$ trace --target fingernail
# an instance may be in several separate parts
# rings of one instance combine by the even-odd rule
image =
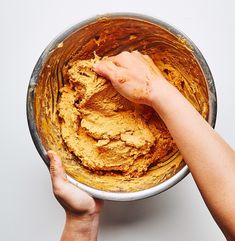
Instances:
[[[47,154],[51,162],[53,159],[55,162],[56,157],[55,159],[55,155],[52,151],[48,151]]]
[[[56,153],[52,152],[54,151],[50,151],[49,150],[48,155],[50,159],[50,169],[51,173],[55,173],[55,170],[58,170],[61,166],[61,162],[59,158]]]

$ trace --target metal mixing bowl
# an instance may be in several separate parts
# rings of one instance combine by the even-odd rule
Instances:
[[[55,38],[47,47],[43,52],[35,66],[28,86],[27,103],[27,116],[30,132],[35,145],[40,155],[47,166],[49,166],[49,162],[44,144],[47,140],[40,135],[39,128],[36,123],[37,123],[35,113],[35,89],[38,83],[41,72],[48,58],[53,51],[63,45],[63,41],[70,36],[76,31],[84,27],[101,19],[110,19],[119,17],[136,19],[152,23],[160,27],[185,42],[195,58],[200,67],[205,80],[208,94],[209,106],[209,112],[207,120],[213,128],[215,126],[217,107],[216,91],[212,75],[208,66],[204,58],[199,50],[195,45],[185,34],[168,24],[155,18],[146,16],[144,15],[128,13],[119,13],[117,14],[110,14],[89,19],[81,22],[68,29]],[[141,199],[161,193],[174,185],[184,178],[189,172],[187,165],[184,165],[181,169],[170,178],[155,186],[140,191],[130,192],[110,192],[96,189],[77,181],[69,175],[67,175],[69,181],[80,188],[86,191],[93,196],[102,199],[118,201],[127,201]],[[82,58],[90,57],[90,54],[83,53]],[[113,49],[112,55],[121,51],[117,46],[117,52]],[[50,74],[57,74],[59,80],[61,77],[59,72]],[[75,41],[79,41],[78,37]],[[120,29],[116,31],[122,31]],[[49,135],[47,138],[51,138]]]

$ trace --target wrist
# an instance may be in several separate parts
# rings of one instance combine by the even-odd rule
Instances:
[[[180,92],[178,89],[166,80],[163,79],[162,81],[155,81],[154,83],[153,90],[151,96],[151,106],[160,116],[163,120],[163,121],[167,121],[168,117],[172,118],[172,114],[176,113],[177,110],[178,114],[182,109],[188,108],[192,108],[192,107],[187,100]]]
[[[155,109],[157,112],[161,112],[162,108],[163,110],[165,105],[166,107],[166,103],[167,103],[172,99],[172,89],[174,89],[173,91],[177,91],[175,89],[164,77],[162,78],[158,78],[154,80],[152,86],[151,85],[151,90],[149,100],[151,107]]]
[[[97,240],[98,229],[99,223],[99,213],[90,214],[78,215],[68,212],[66,212],[66,221],[64,230],[61,241],[68,241],[66,240],[73,241],[77,240],[82,241],[93,241]]]

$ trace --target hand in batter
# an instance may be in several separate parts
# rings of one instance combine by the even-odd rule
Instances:
[[[95,72],[104,77],[110,79],[115,89],[123,96],[131,101],[142,104],[152,105],[153,93],[153,89],[157,83],[163,80],[164,78],[159,70],[155,65],[152,60],[149,56],[140,54],[137,50],[132,52],[123,52],[118,55],[104,59],[94,65],[93,68]],[[155,85],[152,83],[155,82]]]

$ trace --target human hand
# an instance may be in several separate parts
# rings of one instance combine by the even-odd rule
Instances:
[[[94,64],[93,69],[96,73],[110,80],[117,91],[126,98],[136,103],[149,105],[152,106],[152,101],[156,92],[155,90],[158,83],[165,79],[164,78],[160,71],[156,66],[151,58],[147,55],[142,55],[139,51],[127,52],[125,51],[115,56],[106,58]]]
[[[63,235],[61,241],[70,240],[75,240],[75,237],[79,236],[81,238],[78,240],[96,240],[98,228],[99,215],[103,205],[103,201],[94,199],[85,192],[81,190],[72,184],[67,181],[66,175],[63,168],[61,160],[56,153],[52,151],[48,151],[48,156],[50,160],[50,170],[53,192],[56,198],[61,205],[64,209],[66,213],[66,223]]]

